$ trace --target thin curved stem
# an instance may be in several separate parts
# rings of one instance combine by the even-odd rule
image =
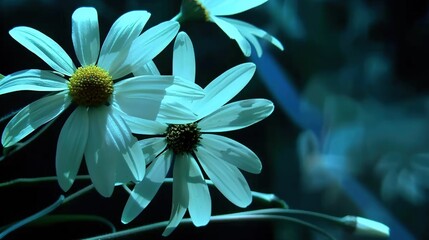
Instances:
[[[21,143],[17,143],[13,146],[8,148],[5,148],[3,151],[3,156],[0,157],[0,162],[4,160],[5,159],[30,143],[34,140],[41,134],[44,132],[54,123],[55,119],[52,119],[51,121],[47,123],[39,130],[27,140]]]
[[[242,212],[242,215],[231,214],[227,214],[215,216],[212,216],[210,220],[212,222],[219,222],[242,221],[258,221],[262,220],[279,221],[284,221],[292,223],[299,224],[319,233],[323,235],[328,239],[335,240],[335,238],[331,235],[322,229],[310,223],[294,218],[285,216],[281,216],[265,214],[248,214],[248,212]],[[127,236],[166,227],[170,221],[163,221],[147,225],[125,230],[103,235],[101,235],[89,238],[86,238],[86,240],[104,239],[108,239]],[[193,221],[189,218],[185,218],[181,220],[181,224],[189,224]]]
[[[12,186],[18,184],[31,184],[43,182],[56,181],[58,177],[54,176],[48,176],[48,177],[28,178],[18,178],[7,182],[1,183],[0,184],[0,188],[3,187],[7,187]],[[76,180],[90,180],[90,179],[89,175],[82,175],[76,177]]]
[[[61,195],[58,200],[46,208],[34,214],[15,223],[8,227],[4,231],[0,233],[0,239],[4,238],[6,235],[19,228],[26,224],[27,224],[48,214],[60,206],[64,201],[64,197],[65,196]]]

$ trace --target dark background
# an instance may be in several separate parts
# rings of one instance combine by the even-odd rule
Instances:
[[[416,102],[426,98],[428,91],[427,77],[429,69],[427,64],[429,32],[429,2],[425,1],[315,0],[271,0],[264,5],[232,17],[247,21],[278,37],[285,47],[283,52],[267,43],[264,56],[269,55],[287,76],[288,86],[294,88],[299,97],[307,100],[322,112],[323,104],[320,99],[329,94],[341,95],[357,101],[372,99],[387,107],[404,102]],[[255,61],[257,65],[257,72],[251,82],[235,99],[266,98],[274,102],[276,109],[270,117],[259,123],[245,129],[225,134],[249,147],[259,156],[263,164],[263,172],[258,175],[244,173],[253,191],[277,194],[293,208],[322,212],[336,216],[363,215],[362,206],[366,205],[365,199],[346,195],[347,185],[329,186],[312,191],[305,190],[297,150],[297,138],[305,128],[287,106],[294,96],[276,94],[268,87],[267,80],[277,77],[261,71],[268,67],[262,58],[258,60],[254,50],[252,58],[245,58],[235,42],[231,40],[213,23],[183,23],[181,30],[186,31],[193,41],[197,66],[197,83],[204,87],[207,83],[231,67],[244,62]],[[29,26],[41,31],[59,43],[77,64],[71,40],[71,13],[80,6],[93,6],[98,10],[101,42],[106,35],[112,23],[126,11],[141,9],[149,11],[152,15],[144,30],[161,22],[172,18],[180,9],[180,0],[140,1],[135,0],[115,1],[75,1],[29,0],[14,1],[0,0],[0,73],[6,75],[22,69],[50,69],[43,61],[9,37],[8,31],[16,26]],[[107,199],[91,192],[57,209],[54,214],[93,214],[102,216],[112,222],[118,230],[169,219],[171,203],[171,187],[166,183],[146,210],[132,224],[124,225],[120,223],[120,216],[127,197],[127,193],[118,187],[112,198]],[[261,222],[233,222],[223,223],[211,222],[207,227],[197,228],[191,225],[180,225],[168,239],[321,239],[322,237],[296,225]],[[32,143],[0,163],[0,181],[4,182],[17,178],[29,178],[55,175],[55,151],[58,134],[67,115],[63,114],[51,127]],[[56,182],[21,185],[1,188],[0,226],[6,225],[30,215],[54,202],[61,194],[68,195],[89,184],[87,180],[78,180],[68,193],[63,193]],[[376,164],[365,162],[368,171],[359,171],[354,177],[406,229],[417,239],[428,239],[427,226],[428,205],[426,198],[418,204],[408,201],[400,196],[390,201],[383,199],[380,193],[380,178],[369,169]],[[66,239],[86,237],[107,232],[109,228],[94,221],[84,222],[69,221],[50,225],[34,224],[10,234],[10,239],[23,239],[36,236]],[[0,115],[5,115],[41,97],[44,93],[20,92],[0,96]],[[211,188],[214,214],[240,210],[227,201],[216,189]],[[154,60],[162,74],[171,74],[172,43]],[[360,239],[320,222],[320,225],[341,239]],[[161,239],[161,229],[130,237],[130,239]],[[419,104],[412,112],[421,112],[426,118],[428,109]],[[314,94],[314,82],[320,84],[326,92]],[[255,209],[265,206],[255,201],[249,208]],[[80,174],[86,174],[85,164],[82,164]],[[403,239],[397,236],[393,229],[391,239]],[[337,192],[330,198],[326,196],[333,191]],[[429,145],[424,143],[425,149],[429,151]],[[8,122],[1,122],[2,128]]]

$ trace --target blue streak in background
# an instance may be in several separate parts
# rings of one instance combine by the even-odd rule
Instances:
[[[262,81],[278,103],[285,114],[293,120],[300,128],[313,130],[320,142],[323,124],[323,117],[320,111],[301,98],[292,84],[288,75],[282,68],[269,52],[264,49],[263,55],[259,58],[254,55],[251,56],[251,60],[257,65],[257,71]],[[344,191],[354,203],[363,213],[364,217],[379,221],[390,227],[390,240],[416,240],[403,225],[361,184],[352,177],[345,177],[335,173],[332,173],[341,185]]]
[[[292,119],[293,122],[303,129],[310,129],[320,138],[323,123],[320,111],[304,100],[300,99],[299,95],[289,79],[290,79],[286,72],[283,71],[281,66],[277,62],[270,53],[264,50],[263,55],[259,58],[252,54],[251,59],[257,66],[257,72],[265,85],[274,97],[276,102],[278,103],[285,114]]]

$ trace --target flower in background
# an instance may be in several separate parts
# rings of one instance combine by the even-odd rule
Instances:
[[[127,114],[137,110],[145,109],[145,118],[156,119],[158,115],[168,116],[168,107],[160,102],[166,93],[180,96],[202,96],[202,89],[172,76],[146,76],[134,77],[117,82],[114,81],[130,73],[133,66],[144,65],[149,62],[168,45],[177,33],[179,26],[175,21],[164,22],[139,35],[150,16],[147,11],[131,11],[121,16],[112,26],[100,50],[100,43],[97,11],[93,8],[85,7],[76,10],[72,16],[72,38],[74,49],[81,66],[77,69],[67,53],[53,40],[37,30],[27,27],[17,27],[9,31],[12,37],[47,63],[55,72],[34,69],[20,71],[7,76],[0,82],[0,94],[26,90],[33,91],[48,91],[53,93],[26,106],[11,119],[5,128],[1,140],[4,147],[11,147],[41,126],[55,119],[73,103],[77,106],[65,122],[58,139],[56,157],[56,171],[59,184],[64,191],[68,190],[74,181],[84,155],[91,180],[99,193],[106,197],[111,196],[115,184],[130,181],[141,181],[145,173],[145,164],[141,150],[126,121]],[[188,117],[195,116],[189,111]],[[184,109],[182,115],[186,114]]]
[[[203,226],[208,223],[211,215],[211,198],[200,166],[218,189],[226,198],[239,207],[246,207],[252,202],[252,195],[247,182],[239,169],[256,174],[261,171],[262,165],[256,154],[245,146],[231,139],[212,133],[237,130],[254,124],[269,116],[274,108],[272,102],[264,99],[251,99],[225,104],[231,99],[249,82],[255,71],[255,65],[251,63],[245,63],[230,69],[211,82],[205,89],[205,98],[187,102],[190,109],[198,115],[198,121],[190,120],[185,124],[171,124],[167,122],[146,122],[132,127],[133,133],[157,136],[139,141],[145,155],[150,162],[147,173],[143,181],[136,184],[125,206],[122,216],[122,222],[127,223],[131,221],[140,214],[153,198],[164,181],[171,165],[174,164],[173,173],[173,204],[169,224],[162,235],[167,236],[176,228],[188,208],[193,224],[197,226]],[[173,58],[173,75],[182,77],[190,82],[195,82],[195,64],[194,53],[191,41],[184,32],[178,34],[175,42]]]
[[[391,152],[382,157],[381,159],[377,164],[375,170],[378,176],[382,176],[381,191],[381,197],[385,200],[392,200],[398,197],[400,197],[416,205],[424,203],[426,201],[428,186],[427,179],[429,175],[429,153],[420,153],[409,156],[407,156],[398,152]]]
[[[243,12],[267,2],[267,0],[182,0],[181,12],[175,17],[179,22],[187,20],[203,20],[216,23],[230,38],[235,40],[246,57],[251,55],[251,45],[253,45],[259,57],[261,56],[263,51],[259,42],[258,41],[258,37],[266,40],[281,50],[284,49],[280,41],[263,30],[256,27],[248,23],[242,21],[224,17],[225,16],[231,15]]]

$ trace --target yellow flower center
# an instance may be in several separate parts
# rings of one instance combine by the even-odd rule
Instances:
[[[169,125],[166,131],[167,148],[171,149],[174,153],[178,154],[183,153],[192,153],[196,149],[197,145],[200,141],[201,137],[200,129],[198,127],[197,123],[191,123],[189,124],[173,124]]]
[[[79,105],[90,107],[94,107],[102,105],[107,104],[113,92],[113,82],[112,78],[107,71],[97,66],[89,65],[90,66],[79,67],[71,77],[70,77],[68,86],[70,95],[75,103]]]

